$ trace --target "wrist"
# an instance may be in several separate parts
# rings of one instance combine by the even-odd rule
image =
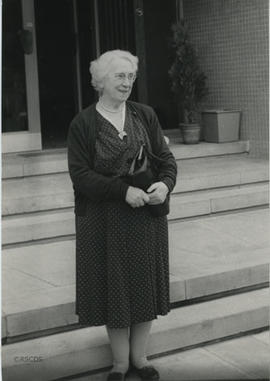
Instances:
[[[171,192],[173,187],[172,188],[170,179],[163,177],[165,178],[160,179],[159,181],[165,184],[168,190],[168,194],[169,193]]]
[[[161,182],[164,186],[165,191],[166,189],[166,193],[167,195],[169,193],[169,189],[166,183],[162,181]]]
[[[122,192],[122,199],[124,199],[126,201],[128,193],[129,189],[130,191],[130,186],[127,184],[126,183],[123,187]]]

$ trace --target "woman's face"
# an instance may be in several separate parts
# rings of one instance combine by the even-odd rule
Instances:
[[[134,81],[136,77],[132,63],[128,60],[119,58],[114,60],[113,61],[109,72],[104,79],[103,83],[104,87],[102,96],[106,98],[107,100],[117,104],[121,103],[127,100],[131,93]]]

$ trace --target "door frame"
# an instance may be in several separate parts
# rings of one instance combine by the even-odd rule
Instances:
[[[2,152],[5,153],[38,150],[42,150],[41,131],[40,114],[39,91],[38,74],[37,55],[34,8],[34,0],[21,0],[22,10],[22,25],[23,29],[30,31],[33,37],[33,50],[31,54],[24,54],[25,64],[26,93],[28,122],[28,131],[12,132],[8,132],[2,133]]]

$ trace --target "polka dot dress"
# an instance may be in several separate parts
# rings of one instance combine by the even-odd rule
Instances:
[[[123,201],[107,201],[96,203],[89,200],[86,216],[76,216],[76,313],[79,317],[79,323],[88,326],[94,326],[107,325],[111,328],[122,328],[137,323],[156,319],[158,315],[165,315],[170,311],[169,290],[168,233],[167,217],[153,217],[146,207],[133,208]],[[121,140],[118,135],[118,131],[104,118],[98,113],[99,133],[96,143],[95,170],[100,173],[114,175],[126,175],[132,160],[139,148],[141,143],[150,144],[146,132],[138,119],[126,108],[125,130],[128,134]]]

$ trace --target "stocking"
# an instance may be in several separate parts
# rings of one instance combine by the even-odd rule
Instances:
[[[126,328],[110,328],[106,325],[107,332],[110,340],[111,348],[113,356],[113,367],[112,372],[119,372],[123,373],[127,372],[129,365],[129,331],[128,327]]]
[[[152,325],[152,321],[148,321],[136,324],[135,324],[130,327],[130,353],[131,361],[134,366],[138,368],[149,365],[146,356],[146,348],[149,337],[150,331]]]

